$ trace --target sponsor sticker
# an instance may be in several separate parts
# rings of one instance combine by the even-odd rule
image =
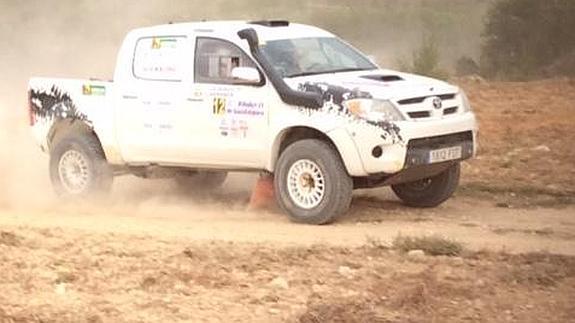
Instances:
[[[230,98],[215,97],[213,100],[213,115],[228,115],[250,117],[256,117],[264,115],[264,103],[260,102],[243,100],[230,99]]]
[[[176,48],[177,44],[177,39],[173,38],[154,37],[152,41],[152,49],[172,48]]]
[[[231,114],[237,115],[254,116],[264,116],[264,104],[261,102],[241,101],[237,101],[234,107],[229,109]]]
[[[222,119],[219,126],[220,134],[222,136],[232,138],[238,138],[242,139],[247,137],[247,132],[249,128],[246,120],[226,119]]]
[[[226,100],[225,98],[217,97],[213,99],[213,114],[216,115],[224,115],[226,112]]]
[[[105,96],[106,94],[106,90],[105,86],[99,85],[94,85],[84,84],[82,87],[82,93],[83,95],[100,96]]]

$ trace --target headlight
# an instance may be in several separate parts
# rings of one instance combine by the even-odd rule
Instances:
[[[368,99],[351,99],[342,103],[352,114],[364,119],[378,121],[400,121],[405,119],[398,110],[389,101]]]
[[[460,90],[459,93],[460,97],[461,95],[462,104],[462,108],[463,112],[470,112],[471,110],[471,106],[469,101],[468,98],[463,90]]]

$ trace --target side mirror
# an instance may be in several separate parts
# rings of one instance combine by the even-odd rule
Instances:
[[[233,79],[239,81],[239,83],[258,83],[261,81],[259,72],[256,68],[248,67],[236,67],[232,69],[231,74]]]

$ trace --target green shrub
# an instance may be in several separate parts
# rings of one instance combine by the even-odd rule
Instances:
[[[447,80],[448,73],[440,67],[440,55],[436,43],[432,37],[425,37],[420,47],[414,50],[412,54],[412,58],[411,62],[400,60],[399,63],[399,69],[411,73]]]

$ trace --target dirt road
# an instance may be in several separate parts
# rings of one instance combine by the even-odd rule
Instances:
[[[233,175],[221,191],[207,195],[181,193],[169,180],[148,181],[133,179],[120,179],[116,186],[116,197],[105,201],[106,206],[94,204],[72,205],[48,204],[31,208],[24,207],[1,211],[0,222],[1,227],[61,228],[87,232],[150,235],[161,238],[176,238],[188,241],[216,240],[221,241],[263,243],[271,242],[286,245],[306,246],[317,243],[343,247],[358,247],[374,239],[388,245],[397,235],[440,235],[463,242],[469,249],[476,250],[486,249],[513,252],[544,251],[575,256],[575,207],[549,208],[536,207],[519,209],[460,194],[440,207],[432,209],[415,209],[404,207],[388,189],[357,191],[350,213],[331,226],[308,226],[291,223],[278,209],[247,211],[247,203],[254,177],[249,175]]]

